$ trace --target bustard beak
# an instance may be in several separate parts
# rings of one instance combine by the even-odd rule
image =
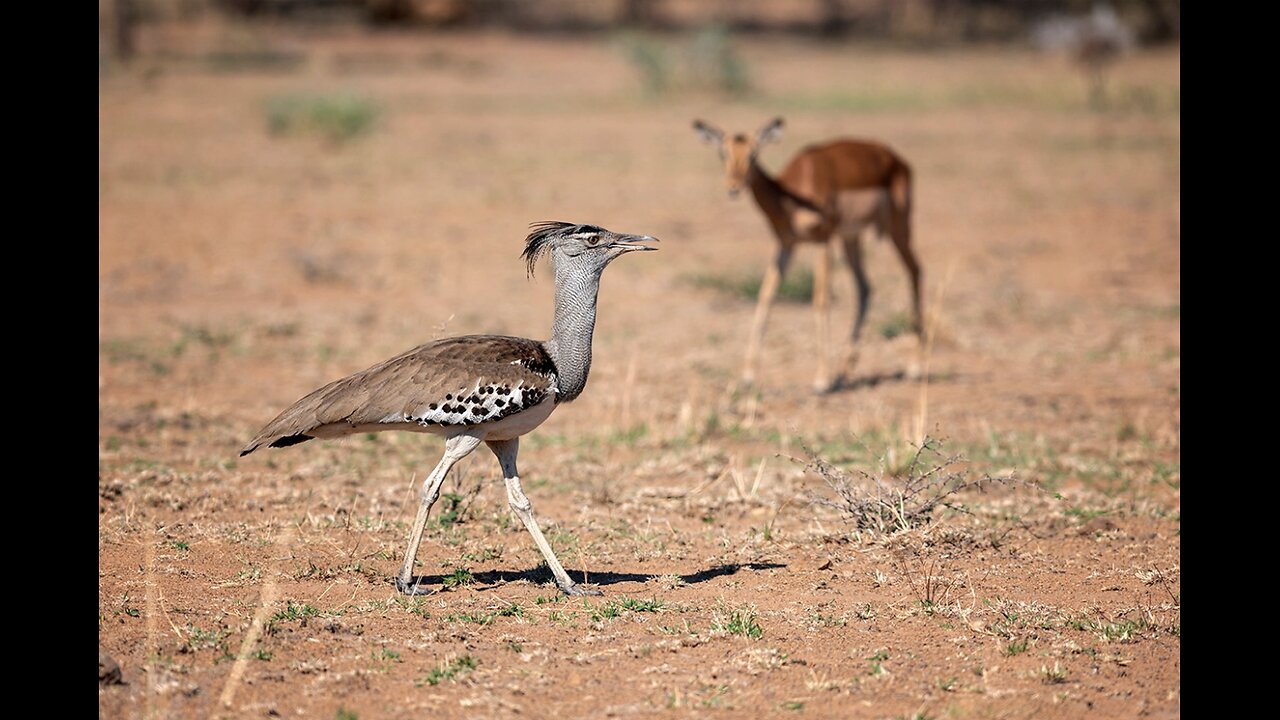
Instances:
[[[615,240],[610,245],[611,248],[615,248],[619,250],[619,254],[634,251],[650,251],[657,250],[658,248],[643,244],[647,242],[658,242],[657,238],[650,236],[643,236],[619,234]]]

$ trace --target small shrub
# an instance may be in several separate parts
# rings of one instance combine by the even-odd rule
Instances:
[[[381,114],[379,106],[371,100],[354,94],[339,93],[326,95],[289,94],[274,96],[266,101],[265,108],[268,130],[272,135],[314,134],[332,143],[342,143],[371,132]]]
[[[810,458],[805,467],[821,476],[837,497],[811,496],[812,503],[837,509],[859,529],[885,534],[912,529],[931,522],[934,511],[940,506],[965,512],[963,506],[952,501],[956,495],[967,491],[984,489],[990,484],[1011,482],[1013,478],[984,475],[975,479],[963,471],[951,469],[964,462],[960,455],[942,455],[940,441],[927,437],[899,475],[882,469],[877,476],[860,469],[849,473],[825,460],[806,448]]]
[[[728,95],[742,95],[750,91],[751,86],[747,64],[736,51],[729,30],[723,26],[716,25],[705,28],[696,33],[687,45],[674,47],[652,36],[641,33],[627,33],[618,40],[617,47],[639,74],[646,94],[653,96],[659,96],[678,89],[705,92],[709,91]]]
[[[622,37],[619,43],[619,47],[628,60],[639,73],[646,93],[652,95],[662,95],[670,89],[671,64],[667,50],[662,44],[647,36],[640,34],[629,34]]]
[[[751,89],[746,64],[735,50],[729,30],[722,25],[714,25],[699,31],[694,38],[689,53],[689,66],[693,85],[698,88],[714,90],[733,95],[742,95]]]

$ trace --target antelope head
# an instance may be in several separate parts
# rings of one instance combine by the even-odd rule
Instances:
[[[775,141],[780,137],[783,119],[779,116],[763,126],[753,137],[740,133],[728,136],[720,129],[701,120],[694,120],[693,127],[703,142],[716,147],[724,163],[726,188],[731,199],[735,197],[750,183],[750,175],[760,148],[767,143]]]

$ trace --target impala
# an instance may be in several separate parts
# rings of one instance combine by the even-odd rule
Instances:
[[[891,239],[907,271],[913,304],[912,327],[923,348],[920,265],[912,249],[910,221],[912,182],[910,166],[896,153],[881,143],[844,138],[801,149],[777,177],[771,177],[756,160],[762,146],[779,138],[784,120],[776,118],[760,129],[754,137],[739,133],[731,136],[699,119],[692,125],[704,142],[717,147],[724,162],[727,191],[732,198],[748,188],[772,229],[778,247],[761,283],[745,356],[743,378],[748,384],[754,380],[758,356],[771,306],[797,244],[818,243],[822,249],[815,267],[813,292],[819,355],[814,389],[822,393],[834,388],[829,366],[830,266],[833,245],[840,240],[857,290],[857,301],[851,337],[853,345],[845,369],[855,364],[871,291],[864,268],[861,238],[864,228],[874,227],[880,236]]]

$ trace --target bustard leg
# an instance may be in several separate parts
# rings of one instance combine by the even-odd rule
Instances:
[[[540,529],[534,516],[531,503],[523,491],[519,480],[516,462],[518,452],[519,438],[507,440],[486,442],[500,462],[507,489],[510,506],[520,519],[532,536],[554,576],[557,586],[565,593],[572,596],[597,595],[603,594],[600,590],[577,584],[572,581],[555,555],[550,545]]]
[[[405,553],[404,562],[396,581],[397,589],[406,595],[427,594],[426,590],[419,587],[413,580],[413,568],[431,508],[438,498],[444,479],[455,463],[473,451],[480,444],[480,438],[471,435],[462,434],[447,438],[443,457],[431,473],[423,482],[420,493],[420,503]]]

